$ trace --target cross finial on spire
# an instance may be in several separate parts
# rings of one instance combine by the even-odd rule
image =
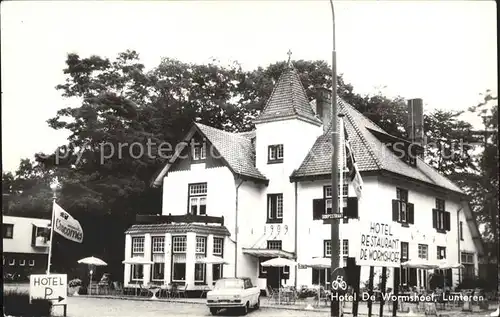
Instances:
[[[290,48],[288,52],[287,51],[288,59],[288,66],[291,66],[291,57],[292,53]]]

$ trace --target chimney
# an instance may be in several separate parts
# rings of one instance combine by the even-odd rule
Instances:
[[[320,86],[315,87],[316,95],[316,109],[315,111],[317,115],[323,123],[323,130],[326,134],[329,124],[330,125],[332,109],[331,108],[331,90]]]
[[[423,144],[424,132],[423,128],[424,126],[423,107],[423,103],[422,99],[412,99],[408,100],[407,109],[408,107],[408,125],[407,130],[410,142],[418,144],[422,146]]]

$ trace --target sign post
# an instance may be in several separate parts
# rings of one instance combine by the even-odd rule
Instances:
[[[64,306],[64,316],[66,316],[67,294],[67,274],[31,274],[30,278],[29,299],[31,304],[33,299],[42,299],[51,301],[53,306]]]

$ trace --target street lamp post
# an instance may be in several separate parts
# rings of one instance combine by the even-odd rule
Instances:
[[[57,191],[60,185],[58,181],[57,176],[52,183],[51,182],[50,187],[53,193],[53,197],[52,198],[53,200],[51,218],[50,237],[49,250],[48,257],[47,270],[47,274],[50,274],[51,264],[52,251],[53,239],[54,219],[54,205],[56,201],[57,195]]]
[[[332,199],[332,213],[339,213],[338,188],[338,177],[339,143],[339,136],[337,124],[337,89],[336,60],[335,37],[335,17],[333,0],[330,0],[332,15],[333,44],[332,57],[332,95],[331,99],[332,103],[332,165],[331,173],[332,181],[331,195]],[[339,265],[339,254],[340,250],[339,241],[339,219],[335,216],[331,221],[331,275]],[[339,317],[339,303],[336,297],[332,297],[331,302],[331,317]],[[332,295],[334,291],[332,288]],[[331,280],[334,277],[330,277]]]

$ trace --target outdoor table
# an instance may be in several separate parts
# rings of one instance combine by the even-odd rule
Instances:
[[[291,298],[293,295],[293,291],[288,289],[282,289],[284,290],[280,290],[281,300],[280,302],[284,304],[290,304],[291,300]]]
[[[157,294],[161,289],[161,287],[157,286],[152,286],[147,289],[152,293],[152,295],[151,299],[158,299]]]

